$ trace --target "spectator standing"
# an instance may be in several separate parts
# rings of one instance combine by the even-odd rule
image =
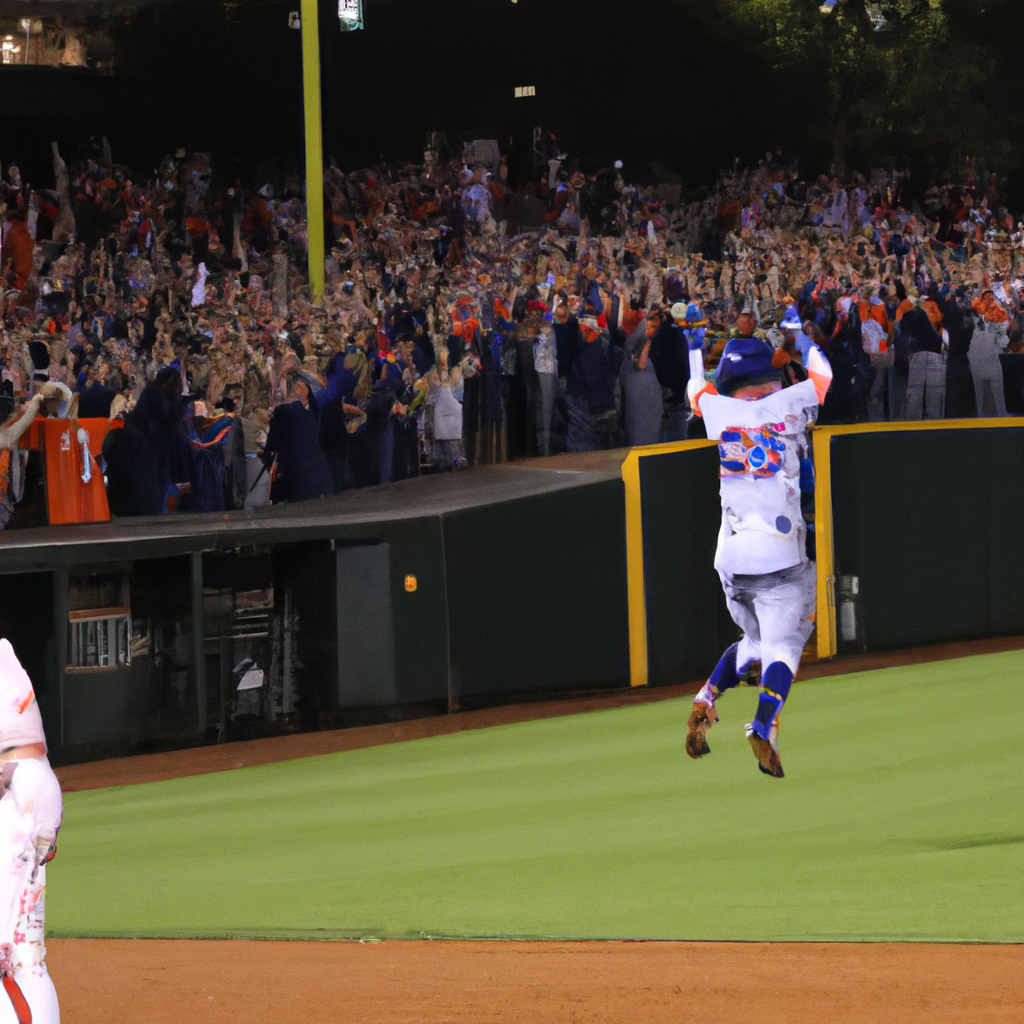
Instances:
[[[304,381],[296,378],[289,392],[286,402],[276,407],[271,418],[265,450],[266,455],[275,461],[271,490],[272,503],[295,502],[328,495],[334,490],[330,466],[319,443],[319,418],[315,399]]]
[[[978,416],[1006,417],[1006,410],[1002,367],[999,356],[1009,345],[1008,331],[1010,316],[995,298],[992,289],[985,289],[973,305],[974,316],[971,320],[974,329],[969,344],[967,355],[974,386],[977,411]]]
[[[463,422],[462,407],[453,392],[460,379],[459,367],[449,370],[447,348],[439,345],[437,353],[437,364],[427,375],[429,393],[424,404],[424,438],[428,445],[432,460],[444,471],[466,468],[465,449],[463,439]]]
[[[629,447],[656,444],[660,438],[664,409],[662,389],[650,357],[652,340],[648,335],[647,319],[640,319],[626,338],[625,353],[620,372],[623,394],[626,442]]]
[[[546,456],[551,454],[552,427],[558,377],[555,338],[552,314],[545,308],[537,313],[536,333],[533,348],[533,363],[537,379],[536,424],[538,450],[540,455]]]
[[[107,464],[108,500],[112,514],[124,516],[151,515],[167,512],[170,507],[168,499],[188,495],[192,488],[194,476],[192,448],[180,411],[182,384],[180,371],[173,366],[158,371],[154,381],[145,387],[134,409],[126,416],[124,428],[110,432],[104,442],[103,454]]]
[[[922,306],[908,311],[901,320],[902,333],[906,341],[906,349],[909,361],[906,407],[902,418],[907,420],[942,419],[945,414],[946,384],[946,364],[943,352],[943,340],[936,330],[928,313]]]
[[[822,404],[818,422],[824,424],[840,424],[861,422],[867,419],[867,399],[876,373],[869,355],[864,349],[858,304],[845,296],[837,306],[839,314],[837,324],[827,344],[827,356],[833,371],[832,385]]]

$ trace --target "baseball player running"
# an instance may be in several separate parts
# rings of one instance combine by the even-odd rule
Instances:
[[[59,783],[49,764],[41,717],[30,680],[8,640],[0,639],[0,834],[0,979],[6,994],[0,993],[0,1024],[60,1024],[56,992],[45,965],[44,920],[45,864],[53,858],[62,815],[62,798]]]
[[[757,661],[762,665],[760,696],[754,719],[745,728],[761,771],[778,779],[784,775],[778,747],[779,716],[788,696],[805,645],[813,629],[816,606],[816,570],[807,546],[807,521],[813,518],[813,470],[808,433],[832,376],[825,357],[816,351],[809,361],[810,378],[783,390],[781,369],[773,364],[773,347],[755,337],[733,338],[724,349],[714,387],[705,386],[691,398],[693,407],[705,420],[708,437],[719,441],[720,489],[723,514],[715,560],[731,616],[744,633],[741,640],[728,648],[694,702],[686,740],[686,752],[695,759],[710,753],[705,733],[718,719],[715,702]]]

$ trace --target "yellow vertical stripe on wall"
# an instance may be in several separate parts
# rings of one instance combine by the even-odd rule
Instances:
[[[630,662],[630,682],[633,687],[646,685],[648,681],[647,635],[643,547],[643,526],[639,471],[639,451],[635,449],[629,452],[621,470],[625,493],[628,622]]]
[[[815,474],[815,538],[817,585],[816,627],[818,659],[832,658],[837,652],[834,565],[834,543],[832,513],[831,468],[831,444],[832,432],[830,428],[817,428],[812,433],[812,439]]]
[[[695,440],[668,443],[631,449],[622,465],[621,472],[625,493],[628,616],[631,686],[648,685],[648,659],[644,553],[643,512],[640,479],[640,460],[643,458],[712,446],[716,442],[705,440]]]

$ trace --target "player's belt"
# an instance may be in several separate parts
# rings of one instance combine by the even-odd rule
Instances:
[[[34,758],[46,757],[46,748],[44,743],[33,743],[35,744],[22,745],[5,749],[0,752],[0,763],[10,761]]]

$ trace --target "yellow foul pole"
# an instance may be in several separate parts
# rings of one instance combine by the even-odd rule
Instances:
[[[318,0],[301,0],[301,18],[305,135],[306,191],[310,291],[314,302],[323,301],[325,270],[325,250],[323,204],[323,175],[320,56],[318,21]]]

